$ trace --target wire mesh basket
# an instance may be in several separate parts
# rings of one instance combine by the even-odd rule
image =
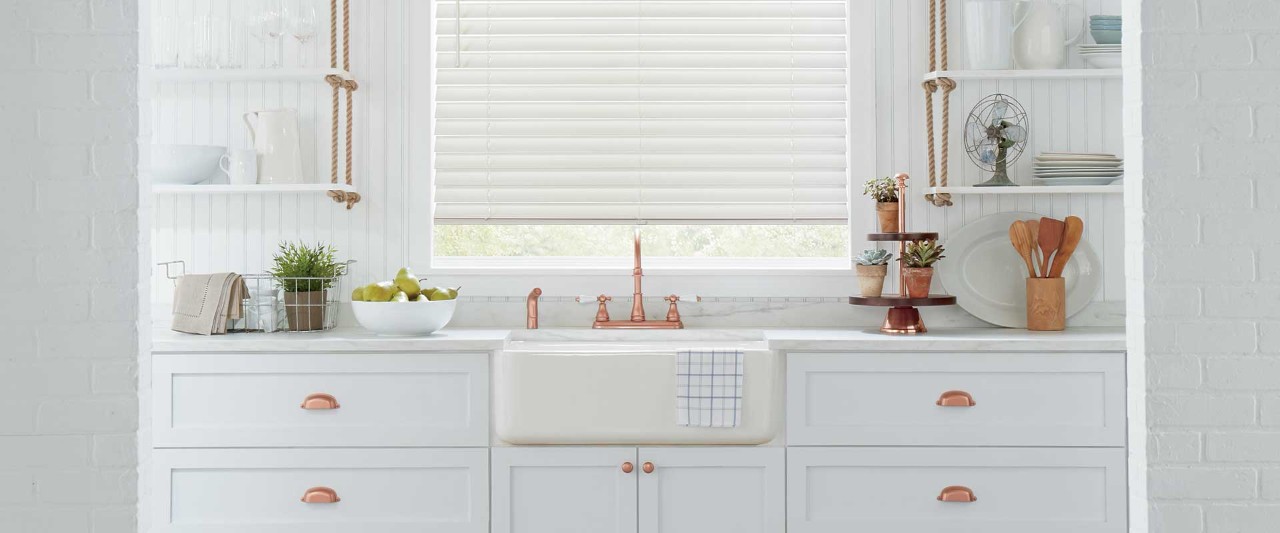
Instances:
[[[343,274],[330,277],[276,277],[270,274],[241,274],[247,288],[246,298],[241,302],[241,319],[228,319],[227,332],[316,332],[334,329],[337,325],[341,298],[343,294],[342,279],[355,260],[344,262]],[[166,276],[176,284],[178,279],[187,274],[185,262],[180,260],[158,263],[166,268]]]

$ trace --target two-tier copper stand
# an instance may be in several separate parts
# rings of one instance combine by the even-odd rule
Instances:
[[[923,298],[912,298],[907,295],[905,274],[899,262],[899,282],[900,294],[896,296],[866,297],[849,297],[849,304],[864,306],[889,307],[881,332],[893,334],[914,334],[927,332],[917,307],[954,305],[957,297],[935,293]],[[907,243],[915,241],[936,241],[939,234],[930,232],[907,232],[906,195],[908,175],[903,172],[895,176],[899,201],[899,233],[868,233],[868,240],[875,242],[899,242],[899,260],[905,253]]]

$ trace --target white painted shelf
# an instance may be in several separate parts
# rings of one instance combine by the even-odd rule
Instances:
[[[325,193],[329,191],[358,192],[353,185],[322,183],[320,184],[241,185],[154,185],[152,189],[154,194],[255,194],[278,193]]]
[[[939,194],[944,193],[954,195],[1016,195],[1039,194],[1123,194],[1123,185],[1109,185],[1083,186],[1028,186],[1006,187],[934,187],[926,189],[928,194]]]
[[[939,71],[930,72],[924,76],[924,81],[929,81],[941,78],[949,78],[955,80],[1031,80],[1035,79],[1052,80],[1095,79],[1117,79],[1122,77],[1122,69],[1052,69],[1050,70],[961,70]]]
[[[308,81],[323,82],[327,75],[337,75],[345,79],[351,79],[350,73],[342,69],[319,68],[238,69],[150,69],[145,72],[146,79],[158,82],[235,82],[258,81]]]

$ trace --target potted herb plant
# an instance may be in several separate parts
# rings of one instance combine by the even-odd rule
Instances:
[[[864,185],[864,195],[870,196],[877,202],[876,209],[880,232],[887,233],[899,233],[899,201],[896,181],[890,177],[869,179]]]
[[[933,265],[945,257],[943,253],[945,249],[934,241],[915,241],[907,244],[904,254],[898,259],[902,264],[908,296],[912,298],[923,298],[929,296],[931,283],[933,275]]]
[[[290,331],[315,331],[322,330],[326,321],[327,292],[337,278],[345,274],[346,264],[335,260],[336,249],[318,242],[313,248],[301,242],[296,243],[282,242],[277,253],[273,257],[274,265],[270,272],[285,293],[285,304],[288,323]]]
[[[878,249],[869,249],[864,251],[854,259],[861,297],[882,297],[884,283],[887,273],[887,266],[893,255],[886,250]]]

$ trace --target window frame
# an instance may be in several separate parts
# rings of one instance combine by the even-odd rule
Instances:
[[[631,260],[600,260],[569,266],[564,258],[539,258],[523,261],[527,266],[513,266],[510,258],[496,258],[463,265],[447,259],[438,262],[433,252],[434,218],[433,181],[434,146],[435,0],[408,2],[407,28],[430,28],[430,32],[407,31],[408,49],[405,55],[407,130],[408,148],[406,156],[405,189],[408,193],[403,242],[407,260],[420,274],[467,286],[471,295],[506,296],[525,294],[535,286],[555,295],[610,294],[631,294]],[[828,297],[850,292],[846,286],[853,274],[851,259],[785,260],[762,258],[757,263],[729,268],[723,260],[681,259],[680,267],[662,264],[670,258],[645,257],[646,295],[671,294],[722,296],[789,297]],[[847,120],[849,148],[847,154],[849,210],[848,227],[851,257],[870,245],[865,234],[875,231],[874,202],[860,194],[861,176],[877,176],[881,125],[876,103],[882,75],[877,59],[884,51],[876,23],[889,11],[888,0],[847,0],[847,29],[851,45],[856,38],[875,53],[846,55],[848,71],[868,74],[859,78],[850,77]],[[422,69],[419,58],[429,58],[430,64]]]

